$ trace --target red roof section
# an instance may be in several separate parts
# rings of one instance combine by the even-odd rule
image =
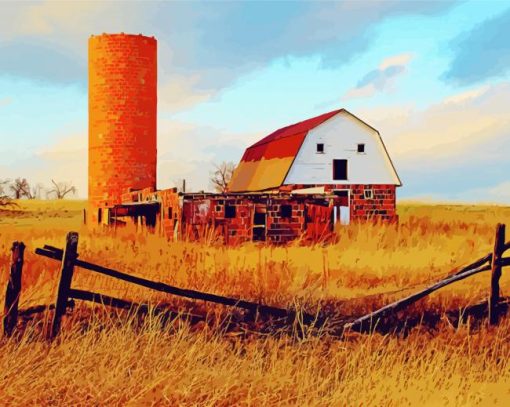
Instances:
[[[263,158],[268,159],[295,156],[299,150],[308,132],[340,112],[342,108],[334,111],[323,114],[279,129],[270,134],[251,146],[247,148],[242,158],[242,161],[256,161]]]

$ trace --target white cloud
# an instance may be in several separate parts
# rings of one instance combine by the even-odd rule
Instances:
[[[209,174],[215,162],[232,161],[237,164],[247,145],[261,137],[261,134],[237,134],[205,126],[165,119],[160,119],[158,123],[158,189],[169,188],[184,178],[187,182],[188,190],[209,190]],[[27,178],[31,185],[42,184],[49,188],[51,180],[70,182],[78,188],[77,198],[87,198],[88,138],[87,133],[77,133],[72,135],[61,135],[55,143],[33,152],[4,152],[0,166],[1,179]]]
[[[404,53],[392,56],[391,56],[384,59],[379,66],[379,70],[384,70],[389,67],[393,66],[397,66],[401,65],[404,66],[408,65],[411,61],[413,57],[414,56],[410,53]]]
[[[503,201],[510,202],[505,193],[506,182],[510,179],[510,161],[507,156],[510,149],[510,117],[507,113],[507,106],[510,106],[510,82],[502,82],[489,86],[485,86],[458,93],[421,110],[411,105],[361,109],[358,114],[380,131],[404,184],[401,194],[411,196],[433,195],[442,198],[468,201],[481,200]],[[498,190],[489,188],[485,185],[501,185]]]
[[[0,53],[6,58],[0,59],[0,71],[19,77],[61,83],[86,83],[87,39],[92,34],[120,32],[154,35],[158,40],[158,60],[161,83],[177,93],[188,96],[182,106],[169,91],[169,104],[178,109],[195,101],[200,102],[231,84],[242,75],[265,66],[276,59],[288,56],[319,56],[323,66],[339,66],[347,63],[355,56],[365,51],[375,37],[371,31],[373,27],[388,18],[404,15],[435,15],[453,6],[447,2],[374,2],[368,9],[365,4],[352,2],[297,4],[282,2],[273,7],[263,2],[150,2],[86,1],[74,2],[39,1],[35,2],[5,2],[0,4]],[[173,77],[190,75],[191,79],[174,83]]]
[[[467,201],[475,199],[480,202],[491,203],[503,203],[507,204],[510,203],[510,181],[506,181],[495,185],[483,188],[477,188],[470,190],[468,190],[463,193],[459,195],[459,199],[462,199]]]
[[[457,104],[468,103],[473,100],[481,96],[490,90],[490,85],[485,85],[459,93],[453,95],[446,98],[443,102],[443,104]]]
[[[161,111],[172,112],[189,108],[197,104],[208,101],[214,93],[213,90],[209,91],[197,89],[194,88],[200,80],[197,75],[186,76],[176,75],[170,75],[170,77],[165,79],[163,84],[158,85],[158,109]]]
[[[77,197],[85,198],[87,193],[87,151],[86,144],[87,136],[84,134],[75,134],[77,135],[63,137],[54,144],[33,153],[24,155],[15,154],[15,158],[5,166],[0,166],[0,171],[3,179],[13,179],[19,177],[26,178],[31,185],[41,184],[49,188],[52,179],[58,182],[68,182],[73,184],[77,189]]]
[[[87,138],[87,134],[76,134],[78,135],[68,136],[61,139],[55,144],[46,149],[37,151],[34,155],[35,163],[40,163],[37,169],[32,175],[32,182],[39,182],[45,185],[49,186],[52,179],[58,182],[67,182],[73,184],[77,189],[77,196],[84,199],[87,195],[87,165],[88,161]]]
[[[411,106],[401,106],[367,109],[363,110],[363,116],[382,132],[390,145],[394,156],[406,157],[412,162],[418,157],[425,159],[436,158],[444,158],[451,160],[458,156],[463,156],[469,152],[475,152],[479,155],[487,153],[484,149],[479,149],[481,145],[502,137],[510,132],[510,119],[504,107],[510,105],[510,82],[503,82],[495,85],[480,87],[451,96],[423,110],[416,109]]]
[[[173,186],[179,180],[186,179],[188,190],[210,190],[209,176],[214,164],[224,161],[232,161],[237,164],[247,146],[255,140],[260,138],[261,134],[237,134],[206,126],[197,126],[191,123],[180,122],[171,120],[161,120],[158,124],[158,188],[165,188]]]
[[[378,68],[367,73],[358,83],[355,87],[347,91],[342,99],[347,100],[370,97],[379,92],[386,92],[391,90],[394,88],[397,78],[401,76],[407,71],[407,67],[413,58],[412,54],[408,53],[403,53],[385,58],[380,64]]]
[[[377,91],[377,90],[373,84],[369,84],[359,87],[351,88],[353,89],[348,90],[342,99],[347,101],[348,100],[363,98],[367,98],[373,96]]]
[[[119,22],[125,21],[125,16],[134,16],[141,11],[142,5],[131,4],[129,8],[123,8],[122,13],[117,13],[112,20],[113,12],[119,11],[117,5],[111,2],[88,1],[72,2],[47,1],[12,3],[2,4],[2,15],[0,19],[0,32],[5,40],[9,40],[19,37],[42,36],[53,41],[58,41],[61,45],[68,44],[80,34],[85,32],[88,36],[93,29],[102,24],[103,21],[110,20],[112,24],[117,26]],[[134,9],[136,13],[130,13],[129,9]]]

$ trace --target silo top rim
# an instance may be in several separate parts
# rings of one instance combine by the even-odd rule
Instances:
[[[96,35],[95,34],[91,34],[89,38],[92,39],[99,38],[99,39],[103,38],[120,37],[132,37],[143,38],[156,41],[156,38],[153,36],[148,36],[141,34],[127,34],[122,32],[120,33],[104,33]]]

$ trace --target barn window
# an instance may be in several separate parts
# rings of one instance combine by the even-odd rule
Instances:
[[[333,160],[333,180],[346,180],[348,179],[348,175],[347,160],[345,159],[337,159]]]
[[[360,153],[365,153],[365,144],[360,143],[362,144],[357,144],[357,152]]]
[[[373,199],[373,190],[371,189],[367,189],[365,190],[364,191],[364,198],[367,199]]]
[[[319,153],[324,153],[324,144],[322,143],[317,143],[316,148],[316,152]]]
[[[232,205],[226,205],[225,208],[225,218],[235,218],[236,216],[236,207]]]
[[[347,190],[336,190],[335,192],[334,190],[334,195],[338,196],[339,197],[349,197],[349,191]]]
[[[280,210],[280,216],[283,218],[290,218],[292,214],[292,206],[290,205],[281,205]]]

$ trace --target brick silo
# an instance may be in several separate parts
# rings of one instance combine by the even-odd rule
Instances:
[[[99,207],[109,207],[120,202],[121,196],[128,188],[139,189],[151,187],[156,189],[156,167],[157,77],[157,43],[156,39],[140,35],[121,34],[105,34],[89,37],[89,177],[88,181],[89,219],[97,222]]]

